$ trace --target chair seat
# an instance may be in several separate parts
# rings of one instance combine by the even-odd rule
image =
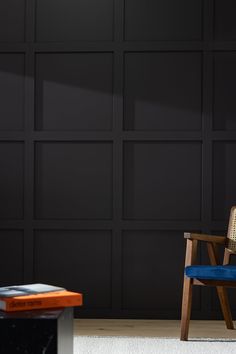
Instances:
[[[223,266],[193,265],[195,266],[187,266],[185,269],[185,275],[190,278],[204,279],[215,280],[236,281],[236,266],[227,265]]]

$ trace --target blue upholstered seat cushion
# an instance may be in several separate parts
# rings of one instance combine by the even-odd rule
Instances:
[[[221,266],[195,265],[193,266],[187,266],[185,269],[185,275],[190,278],[206,279],[217,280],[236,281],[236,266],[229,265]]]

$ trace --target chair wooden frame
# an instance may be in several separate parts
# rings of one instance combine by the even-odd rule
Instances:
[[[225,246],[223,265],[230,264],[230,257],[236,253],[235,231],[236,209],[235,205],[231,210],[228,232],[227,237],[193,233],[184,233],[184,236],[187,242],[186,248],[185,267],[196,264],[197,248],[199,242],[206,242],[208,253],[211,265],[220,265],[218,253],[218,246]],[[181,322],[181,334],[180,339],[184,341],[188,340],[189,325],[191,312],[192,300],[192,289],[194,285],[207,286],[216,286],[218,297],[220,302],[221,308],[227,329],[234,329],[232,317],[229,302],[226,288],[232,287],[236,287],[236,281],[210,280],[190,278],[185,275],[184,276]]]

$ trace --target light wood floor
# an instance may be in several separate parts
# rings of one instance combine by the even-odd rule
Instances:
[[[74,331],[75,335],[87,336],[133,336],[156,337],[166,337],[179,338],[180,326],[180,322],[173,320],[134,320],[92,319],[76,319],[74,323]],[[231,338],[236,339],[236,330],[227,330],[223,321],[196,321],[192,320],[190,323],[190,332],[189,337],[212,338]]]

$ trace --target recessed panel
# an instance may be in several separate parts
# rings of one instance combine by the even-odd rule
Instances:
[[[60,54],[41,54],[37,55],[36,68],[36,129],[42,130],[110,130],[112,126],[113,94],[112,96],[113,84],[113,71],[112,67],[113,58],[111,53],[62,53]]]
[[[113,36],[113,0],[102,0],[98,1],[94,0],[82,0],[78,1],[74,0],[37,0],[36,19],[37,17],[36,35],[37,41],[79,41],[84,40],[88,41],[93,40],[112,40]]]
[[[24,42],[25,22],[25,0],[2,0],[0,3],[0,42]]]
[[[236,4],[234,0],[215,0],[215,21],[214,25],[215,31],[215,39],[220,41],[231,40],[236,40],[236,24],[235,20],[236,8]]]
[[[130,53],[125,56],[125,78],[124,101],[125,106],[124,113],[124,125],[126,130],[201,130],[202,96],[202,78],[201,53],[189,53],[163,52],[161,53]]]
[[[1,286],[4,286],[18,284],[22,284],[23,280],[23,232],[17,231],[1,230],[0,233],[1,252],[0,263],[0,277],[1,281],[0,282]]]
[[[200,220],[201,216],[201,143],[195,143],[173,142],[168,143],[162,142],[127,142],[124,147],[124,217],[127,219],[147,219],[170,220]]]
[[[223,53],[215,53],[214,62],[214,100],[213,107],[214,129],[219,130],[236,130],[236,107],[235,103],[236,99],[236,52],[225,52]]]
[[[200,40],[202,35],[201,25],[202,21],[202,0],[148,0],[125,0],[125,36],[126,40]]]
[[[0,189],[1,193],[0,200],[0,219],[22,219],[23,215],[23,186],[24,160],[23,156],[24,152],[24,147],[23,143],[16,143],[0,142],[0,164],[1,168],[0,179]]]
[[[36,217],[50,219],[110,219],[112,215],[112,143],[86,143],[61,142],[49,143],[44,142],[36,144],[36,179],[35,183],[36,191]]]
[[[213,220],[228,220],[229,218],[230,210],[233,205],[236,205],[236,186],[235,182],[236,178],[236,167],[235,163],[236,149],[236,142],[215,142],[213,148]]]
[[[83,293],[83,308],[109,308],[111,305],[111,231],[58,231],[38,231],[35,235],[35,262],[34,266],[36,282],[53,284],[62,286],[69,290]]]
[[[163,311],[168,310],[175,310],[180,314],[181,306],[185,253],[185,244],[183,232],[163,231],[127,231],[123,233],[123,308],[128,309],[140,310],[141,309],[150,310],[150,309]],[[200,309],[199,287],[194,296],[193,309]],[[165,253],[169,256],[163,257]]]
[[[24,54],[9,54],[1,53],[0,56],[0,118],[0,130],[19,130],[23,129],[24,113]]]

